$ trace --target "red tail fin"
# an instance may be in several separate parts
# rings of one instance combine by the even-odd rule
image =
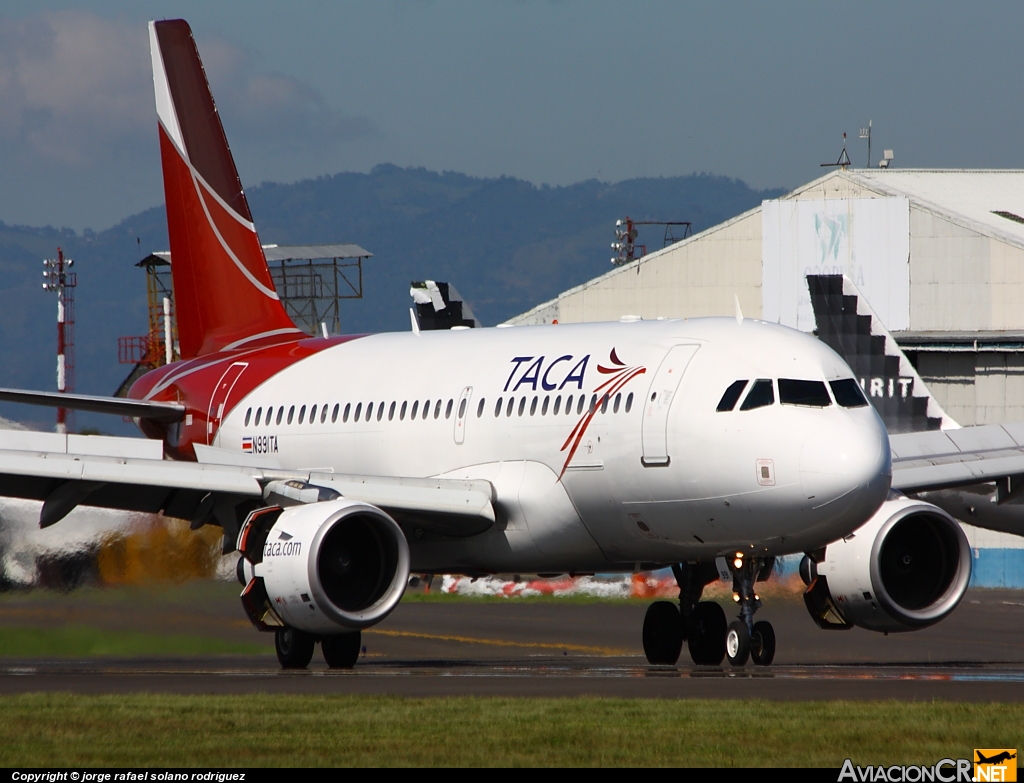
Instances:
[[[150,38],[179,339],[181,358],[190,358],[277,334],[299,333],[285,311],[275,290],[191,31],[185,20],[150,22]]]

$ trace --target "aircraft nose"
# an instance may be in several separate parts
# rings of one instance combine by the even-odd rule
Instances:
[[[859,489],[866,490],[864,501],[874,509],[876,494],[879,503],[886,497],[891,481],[891,455],[887,433],[882,422],[875,417],[875,421],[836,421],[834,427],[820,430],[807,439],[802,448],[800,462],[801,482],[807,497],[813,500],[816,507],[830,502]]]

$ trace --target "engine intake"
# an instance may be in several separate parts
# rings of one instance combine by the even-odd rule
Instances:
[[[244,559],[239,566],[239,576],[247,583],[241,599],[253,623],[264,631],[283,625],[318,634],[336,634],[340,629],[360,629],[378,623],[399,603],[408,581],[410,562],[408,546],[400,527],[382,510],[366,503],[340,499],[282,509],[274,507],[252,513],[241,531],[238,544]]]
[[[808,557],[801,564],[801,575],[809,585],[805,598],[810,614],[820,626],[834,628],[855,625],[872,630],[889,632],[914,630],[932,625],[946,617],[960,602],[969,584],[971,572],[971,548],[960,525],[945,511],[929,503],[895,495],[884,503],[868,522],[845,539],[831,544],[814,561]]]

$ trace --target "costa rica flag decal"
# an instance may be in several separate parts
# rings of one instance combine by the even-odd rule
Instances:
[[[252,453],[253,449],[253,441],[252,437],[242,437],[242,451],[246,453]]]

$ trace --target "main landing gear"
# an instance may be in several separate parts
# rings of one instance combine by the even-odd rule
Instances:
[[[275,633],[275,649],[279,662],[284,669],[305,669],[311,663],[316,642],[320,641],[322,654],[329,668],[352,669],[357,661],[361,647],[361,635],[359,631],[319,637],[294,628],[280,628]]]
[[[775,652],[775,635],[771,624],[765,621],[753,623],[753,615],[760,606],[760,601],[754,591],[755,582],[768,576],[773,565],[772,558],[747,558],[738,553],[729,563],[733,578],[734,598],[740,609],[739,619],[729,625],[724,611],[718,603],[700,600],[704,587],[720,577],[714,563],[683,563],[672,566],[680,591],[679,605],[669,601],[658,601],[648,608],[643,627],[643,646],[648,661],[655,665],[676,665],[685,640],[694,664],[718,666],[727,655],[732,666],[743,666],[751,657],[755,664],[766,666],[772,662]]]

